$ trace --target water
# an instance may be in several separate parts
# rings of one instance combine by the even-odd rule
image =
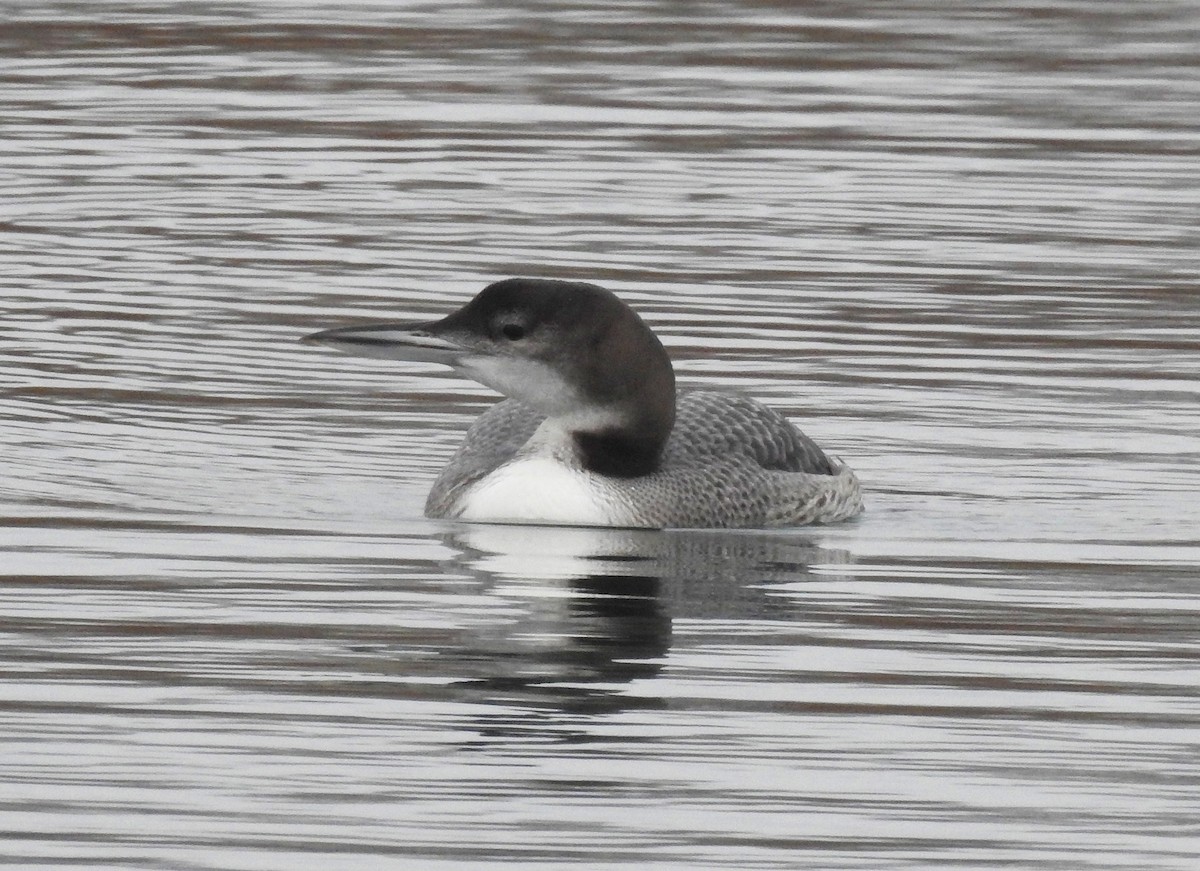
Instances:
[[[1200,349],[1197,10],[1193,3],[771,4],[351,3],[7,3],[0,19],[0,348],[3,583],[0,587],[0,860],[19,868],[288,869],[297,868],[846,868],[1189,869],[1200,855],[1200,594]],[[741,388],[781,409],[860,473],[869,511],[854,523],[782,532],[665,533],[454,526],[420,516],[429,482],[489,393],[429,367],[354,360],[295,342],[304,332],[362,319],[431,317],[457,306],[489,280],[519,273],[600,281],[633,302],[665,340],[684,382]]]

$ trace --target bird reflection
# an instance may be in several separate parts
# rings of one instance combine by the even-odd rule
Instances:
[[[480,735],[492,739],[505,735],[530,737],[530,731],[552,728],[554,740],[582,739],[582,733],[563,728],[562,716],[663,706],[660,697],[637,687],[638,682],[659,676],[669,661],[675,619],[786,619],[788,598],[770,595],[771,580],[795,581],[815,562],[844,561],[845,555],[819,548],[809,537],[789,534],[480,526],[461,526],[443,535],[443,541],[455,554],[450,566],[473,577],[497,599],[521,604],[519,620],[476,633],[460,655],[470,659],[478,674],[454,684],[460,699],[491,704],[495,709],[479,723]]]

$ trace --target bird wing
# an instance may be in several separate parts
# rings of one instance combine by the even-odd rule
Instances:
[[[736,393],[696,390],[681,393],[677,405],[676,423],[667,446],[667,461],[693,462],[704,458],[736,455],[750,459],[766,470],[828,475],[837,474],[837,467],[814,442],[779,413],[747,396]]]

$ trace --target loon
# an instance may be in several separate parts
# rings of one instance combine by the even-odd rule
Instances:
[[[638,528],[740,528],[790,526],[844,520],[863,510],[858,478],[843,463],[833,460],[778,412],[740,394],[706,390],[677,391],[671,361],[661,342],[636,313],[613,293],[594,284],[545,279],[513,278],[490,284],[459,310],[435,322],[341,327],[314,333],[303,340],[374,358],[439,363],[508,397],[479,416],[432,488],[425,507],[426,516],[481,522]]]

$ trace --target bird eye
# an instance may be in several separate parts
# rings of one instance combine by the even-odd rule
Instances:
[[[524,337],[526,331],[524,327],[519,324],[510,323],[501,326],[501,334],[506,338],[510,340],[518,340]]]

